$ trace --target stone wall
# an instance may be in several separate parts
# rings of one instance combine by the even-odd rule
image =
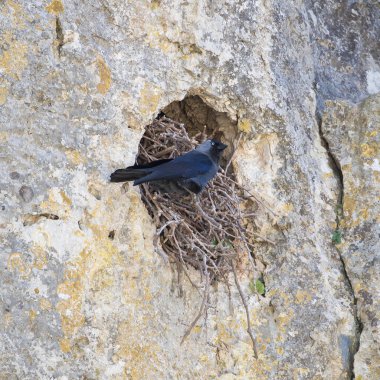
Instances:
[[[379,122],[380,104],[379,29],[380,11],[376,2],[296,1],[191,1],[167,0],[135,1],[91,0],[84,2],[69,0],[35,1],[5,0],[0,3],[0,248],[0,379],[210,379],[380,379],[379,330]],[[187,97],[198,96],[215,115],[223,114],[243,135],[232,164],[240,181],[262,200],[253,220],[258,235],[255,255],[259,259],[266,288],[265,298],[249,291],[250,274],[241,267],[239,276],[246,294],[260,357],[255,361],[246,328],[245,313],[235,288],[230,298],[224,285],[214,283],[206,322],[202,318],[186,341],[180,345],[183,334],[199,310],[202,295],[158,254],[153,244],[155,229],[140,199],[138,188],[108,183],[112,170],[133,163],[144,127],[161,110]]]

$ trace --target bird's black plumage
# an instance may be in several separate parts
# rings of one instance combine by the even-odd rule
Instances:
[[[189,193],[187,192],[199,193],[216,174],[219,167],[219,160],[223,150],[228,146],[216,140],[207,140],[195,149],[176,158],[172,159],[157,160],[144,165],[134,165],[123,169],[119,169],[111,174],[111,182],[117,182],[134,181],[134,185],[137,185],[148,182],[152,182],[160,192],[172,192]]]

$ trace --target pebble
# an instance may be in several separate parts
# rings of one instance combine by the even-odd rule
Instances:
[[[30,202],[33,198],[34,197],[34,193],[31,187],[23,185],[20,189],[19,192],[20,195],[24,202]]]

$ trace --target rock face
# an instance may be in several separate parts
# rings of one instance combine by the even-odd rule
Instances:
[[[334,1],[301,2],[253,1],[96,1],[4,1],[0,5],[0,169],[0,229],[1,233],[0,290],[0,378],[121,379],[179,378],[326,379],[380,379],[379,344],[379,116],[380,69],[379,64],[379,6],[370,2],[338,3]],[[239,274],[245,292],[260,355],[255,361],[246,328],[245,311],[234,288],[231,296],[222,284],[213,285],[207,321],[201,320],[182,346],[179,341],[199,309],[202,296],[157,253],[153,244],[155,230],[135,187],[108,184],[109,172],[133,162],[144,127],[161,110],[185,98],[184,115],[194,123],[209,122],[207,111],[230,137],[243,132],[233,163],[240,181],[262,200],[253,221],[258,235],[256,252],[266,287],[265,298],[249,291],[250,274],[242,265]]]
[[[339,226],[344,239],[338,247],[345,269],[353,290],[358,309],[358,320],[362,328],[359,350],[355,356],[355,373],[358,378],[374,379],[380,377],[380,358],[379,354],[380,332],[380,304],[379,300],[380,268],[380,237],[379,217],[380,213],[379,196],[380,168],[379,164],[380,154],[380,96],[373,96],[357,106],[344,102],[328,102],[323,124],[323,132],[328,142],[332,154],[338,161],[341,168],[343,181],[343,213]]]

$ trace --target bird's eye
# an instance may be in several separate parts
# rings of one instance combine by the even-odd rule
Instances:
[[[213,142],[210,144],[213,146],[216,144]]]

